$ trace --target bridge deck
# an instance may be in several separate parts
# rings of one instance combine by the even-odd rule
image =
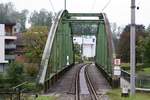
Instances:
[[[69,71],[65,73],[63,77],[57,81],[55,85],[50,88],[47,94],[47,95],[51,95],[58,96],[59,100],[74,100],[75,90],[74,92],[75,88],[75,84],[74,86],[75,80],[75,73],[80,69],[81,65],[82,64],[80,64],[73,66]],[[109,97],[106,95],[105,95],[108,90],[109,92],[110,88],[109,84],[106,80],[95,66],[93,63],[88,69],[88,70],[90,77],[91,78],[96,90],[98,95],[99,95],[106,100],[108,100]]]

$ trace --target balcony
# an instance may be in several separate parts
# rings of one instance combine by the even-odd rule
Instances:
[[[6,53],[5,58],[7,60],[14,60],[15,59],[15,55],[7,55]]]
[[[5,36],[5,39],[8,40],[13,40],[13,41],[17,39],[17,37],[15,36]]]
[[[6,44],[5,47],[6,50],[12,50],[16,49],[16,45],[14,44]]]
[[[14,34],[9,32],[5,32],[5,36],[14,36]]]
[[[15,35],[15,34],[10,33],[6,32],[5,35],[5,39],[8,40],[16,40],[17,38]]]

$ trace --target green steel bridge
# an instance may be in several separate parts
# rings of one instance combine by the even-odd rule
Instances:
[[[112,34],[110,28],[109,22],[105,13],[70,13],[66,10],[62,10],[64,11],[59,12],[56,17],[52,24],[48,37],[43,54],[41,62],[40,71],[38,75],[37,81],[40,85],[44,86],[44,90],[46,91],[57,77],[59,77],[59,73],[61,73],[66,69],[67,69],[75,63],[74,53],[73,38],[73,28],[72,23],[92,24],[98,25],[97,26],[97,30],[96,34],[94,34],[96,37],[96,46],[95,63],[98,68],[104,73],[106,77],[113,86],[114,81],[118,80],[118,78],[113,75],[113,68],[114,66],[113,61],[115,58],[115,52],[113,43]],[[91,20],[83,19],[79,19],[76,17],[93,17],[98,19],[89,19]]]

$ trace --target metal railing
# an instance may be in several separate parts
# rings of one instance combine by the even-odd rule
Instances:
[[[16,49],[16,45],[14,44],[6,44],[5,47],[5,49]]]
[[[14,34],[9,32],[5,32],[5,36],[16,36]]]
[[[145,90],[149,89],[150,92],[150,76],[148,75],[137,75],[135,76],[136,78],[136,88],[138,88],[139,90],[139,88],[144,91]],[[122,70],[121,71],[121,77],[122,77],[130,83],[130,73],[126,71]]]
[[[30,84],[35,84],[28,81],[26,81],[22,83],[13,87],[7,88],[3,89],[5,88],[0,88],[0,100],[29,100],[30,96],[32,95],[34,98],[33,94],[34,95],[36,96],[38,94],[35,94],[39,91],[35,89],[37,89],[36,85],[32,85]]]
[[[141,88],[145,88],[150,89],[150,76],[145,75],[141,75],[137,77],[136,80],[136,87]]]
[[[14,60],[15,59],[15,55],[10,55],[6,54],[5,57],[6,60]]]
[[[21,100],[21,97],[23,89],[21,89],[22,86],[28,83],[26,82],[24,82],[20,84],[11,88],[5,89],[0,89],[0,100]]]
[[[121,77],[122,77],[129,82],[130,82],[130,73],[124,70],[121,70]]]

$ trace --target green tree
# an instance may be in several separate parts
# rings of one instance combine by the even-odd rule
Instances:
[[[111,25],[112,36],[114,44],[114,46],[117,53],[118,48],[118,44],[121,32],[123,31],[123,27],[119,26],[118,27],[116,23],[109,24]]]
[[[37,75],[39,69],[38,69],[37,65],[30,63],[32,64],[28,64],[28,65],[24,67],[26,67],[25,70],[26,68],[26,72],[29,76],[33,77]]]
[[[14,6],[10,1],[9,3],[3,4],[1,2],[0,7],[0,22],[2,23],[9,22],[13,23],[16,22],[17,18],[16,14],[17,16],[17,12],[15,10]]]
[[[0,23],[20,23],[21,26],[20,29],[22,31],[26,30],[25,29],[25,23],[27,18],[28,10],[24,9],[26,10],[23,10],[20,12],[17,11],[14,6],[11,2],[5,4],[1,3],[0,6]]]
[[[77,23],[73,23],[71,24],[72,26],[72,30],[73,34],[78,35],[84,34],[82,35],[87,34],[92,34],[92,35],[97,33],[97,25],[93,24]]]
[[[119,59],[120,57],[123,62],[129,62],[130,56],[130,25],[127,25],[124,29],[122,34],[120,36],[118,47],[118,53]],[[138,41],[142,38],[138,38],[140,37],[144,38],[147,34],[145,31],[145,27],[142,25],[136,25],[136,46],[137,48],[141,48],[142,47],[138,47]],[[136,58],[137,62],[141,61],[141,56],[140,58],[141,54],[141,50],[137,50],[136,48]]]
[[[3,79],[3,75],[1,73],[0,75],[0,85],[2,83]]]
[[[43,53],[46,41],[47,40],[48,30],[46,26],[33,26],[35,27],[31,27],[26,33],[25,31],[23,38],[24,36],[24,41],[26,46],[25,47],[26,53],[25,55],[28,59],[29,63],[40,63],[40,61],[42,57],[42,53]]]
[[[23,32],[26,30],[25,25],[27,20],[27,16],[29,12],[29,11],[25,9],[21,11],[18,15],[18,21],[16,22],[20,23],[21,27],[20,26],[20,31]]]
[[[150,35],[148,36],[144,39],[145,46],[144,44],[144,59],[146,63],[150,63]]]
[[[24,73],[23,68],[24,66],[23,65],[16,62],[13,62],[9,64],[9,69],[8,67],[7,72],[8,78],[12,80],[11,83],[12,85],[16,85],[24,81],[24,78],[23,73]]]
[[[81,48],[79,44],[74,44],[74,51],[75,57],[75,61],[80,61],[81,59],[81,51],[80,53],[81,49]]]
[[[35,11],[31,14],[30,19],[31,20],[29,20],[32,26],[45,26],[50,27],[52,22],[52,17],[53,17],[51,12],[46,11],[45,9],[41,9],[40,12]]]
[[[81,55],[81,51],[80,53],[81,49],[81,48],[79,44],[74,44],[74,53],[78,55]]]
[[[118,46],[117,55],[118,53],[118,58],[122,58],[120,59],[124,62],[129,62],[129,59],[130,55],[129,57],[130,53],[130,45],[129,47],[130,43],[129,36],[130,38],[129,34],[130,36],[129,32],[123,32],[120,37]]]
[[[148,35],[147,34],[146,38],[143,39],[144,45],[144,49],[143,47],[144,51],[144,62],[146,63],[150,63],[150,25],[149,25],[146,30],[146,31]]]
[[[144,63],[144,59],[145,45],[145,37],[140,36],[137,42],[136,48],[136,52],[137,56],[136,58],[137,58],[139,62]]]
[[[150,25],[149,25],[146,30],[146,32],[150,33]]]

